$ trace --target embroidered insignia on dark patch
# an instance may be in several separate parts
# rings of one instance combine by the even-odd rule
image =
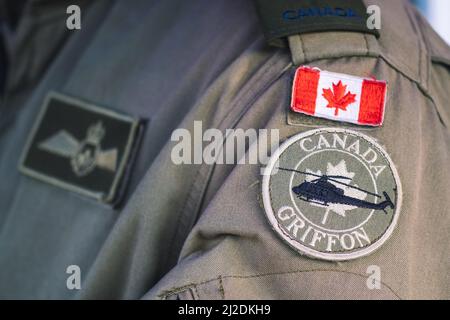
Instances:
[[[293,136],[281,145],[271,158],[264,175],[262,191],[265,211],[272,227],[279,236],[299,253],[312,257],[327,260],[349,260],[368,255],[375,251],[390,237],[397,223],[401,208],[402,198],[402,189],[398,173],[388,154],[373,138],[355,131],[336,128],[324,128],[309,131]]]
[[[123,114],[56,93],[50,93],[46,99],[26,144],[19,166],[20,172],[53,185],[91,197],[104,203],[115,205],[119,203],[125,187],[128,174],[137,148],[142,127],[141,120]]]

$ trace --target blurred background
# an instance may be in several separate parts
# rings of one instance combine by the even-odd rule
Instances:
[[[411,0],[428,20],[433,27],[450,46],[450,17],[449,19],[450,11],[450,0]]]

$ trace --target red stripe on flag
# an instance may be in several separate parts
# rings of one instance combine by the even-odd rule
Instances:
[[[317,95],[317,91],[320,75],[320,71],[315,69],[304,67],[299,67],[296,72],[293,85],[291,103],[291,109],[296,112],[300,112],[309,114],[314,116]]]
[[[358,122],[362,124],[373,125],[381,125],[383,121],[385,101],[386,89],[386,83],[384,82],[372,80],[363,80],[361,95],[360,109],[359,111]]]

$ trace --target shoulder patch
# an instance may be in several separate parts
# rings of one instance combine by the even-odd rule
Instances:
[[[293,136],[281,145],[272,157],[264,174],[262,188],[264,206],[269,222],[276,233],[293,248],[300,253],[312,257],[327,260],[349,260],[368,255],[380,247],[391,235],[396,225],[400,211],[402,199],[402,189],[398,173],[388,154],[374,139],[355,131],[335,128],[313,130]]]
[[[344,74],[322,71],[317,68],[313,68],[302,66],[297,69],[295,73],[292,91],[291,106],[292,111],[316,117],[368,126],[379,126],[383,124],[387,87],[386,82],[377,80],[358,77]]]
[[[367,21],[369,17],[366,6],[362,0],[286,0],[281,1],[265,0],[256,0],[255,3],[265,37],[268,43],[275,46],[284,46],[284,38],[292,35],[315,32],[334,31],[350,31],[371,34],[379,38],[379,33],[377,29],[368,27]]]
[[[119,201],[126,174],[136,148],[141,126],[141,122],[137,119],[69,97],[52,92],[46,99],[24,149],[19,166],[21,172],[32,177],[57,186],[91,197],[108,204],[114,204]]]

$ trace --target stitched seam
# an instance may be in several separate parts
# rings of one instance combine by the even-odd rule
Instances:
[[[263,273],[259,274],[247,275],[230,275],[220,276],[220,279],[249,279],[265,277],[269,276],[284,275],[288,275],[301,273],[316,272],[332,272],[349,274],[358,276],[365,279],[367,278],[367,276],[359,273],[344,270],[322,269],[311,269],[309,270],[297,270],[277,272]],[[167,293],[178,293],[184,291],[192,286],[197,286],[204,285],[213,281],[217,281],[219,278],[214,278],[207,280],[203,281],[193,284],[176,288],[171,289],[163,292],[159,297],[166,297],[172,294]],[[380,280],[380,283],[387,287],[398,299],[402,300],[399,294],[398,294],[388,285],[384,282]]]
[[[178,214],[176,221],[177,229],[176,227],[176,232],[174,232],[172,237],[171,238],[171,243],[170,247],[168,251],[172,253],[175,242],[181,231],[180,228],[180,221],[182,218],[184,210],[185,211],[188,202],[191,197],[192,190],[194,189],[193,187],[196,183],[197,179],[199,178],[200,174],[199,174],[201,167],[199,167],[196,171],[196,175],[195,173],[196,178],[193,183],[190,184],[190,189],[189,187],[190,192],[186,194],[185,198],[183,202],[183,205],[180,211],[179,210],[180,214]],[[165,260],[165,265],[166,267],[170,260],[170,255],[167,255],[167,256]]]
[[[303,56],[305,61],[307,61],[308,60],[307,55],[304,44],[302,37],[302,35],[299,35],[300,45],[300,46],[302,53]]]
[[[194,283],[186,285],[179,287],[177,287],[172,289],[166,290],[160,295],[157,296],[161,298],[162,299],[166,299],[170,296],[176,294],[178,294],[185,291],[190,289],[196,287],[196,284]]]
[[[417,40],[419,51],[419,77],[420,81],[425,80],[425,88],[428,88],[428,80],[429,56],[425,38],[420,27],[412,16],[414,13],[412,12],[413,8],[405,3],[404,6],[407,13],[408,19],[412,28],[416,31],[418,35]],[[425,71],[425,77],[423,80],[423,73]],[[425,70],[421,70],[424,65]],[[426,59],[424,62],[424,58]]]
[[[370,53],[368,40],[366,34],[363,34],[363,37],[365,41],[366,47],[367,53],[366,51],[366,56],[369,56]]]
[[[284,36],[284,32],[302,32],[302,28],[311,27],[315,27],[315,29],[307,32],[332,32],[336,30],[330,31],[330,29],[336,29],[339,31],[348,32],[352,31],[354,32],[358,32],[373,33],[369,32],[361,31],[360,26],[354,23],[346,21],[342,21],[342,23],[328,23],[325,28],[321,23],[309,22],[311,23],[304,23],[300,26],[284,27],[278,28],[274,31],[267,32],[268,36],[277,37]],[[344,28],[349,27],[351,28]]]
[[[225,291],[224,289],[222,276],[219,276],[219,291],[222,297],[222,299],[226,300],[225,299]]]
[[[193,291],[195,294],[196,295],[195,298],[196,299],[200,300],[200,297],[197,285],[194,285],[193,287]]]
[[[421,92],[425,98],[426,98],[433,104],[435,112],[436,112],[439,119],[445,128],[447,128],[447,124],[446,124],[441,116],[434,100],[434,99],[429,91],[419,82],[411,77],[410,77],[395,66],[388,58],[384,56],[380,56],[380,58],[384,60],[390,67],[409,80],[416,84],[418,88]]]

